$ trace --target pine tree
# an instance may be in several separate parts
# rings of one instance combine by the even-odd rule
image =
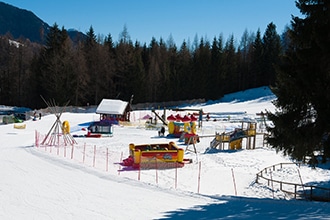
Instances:
[[[256,34],[256,37],[253,43],[251,71],[252,84],[254,87],[258,87],[263,85],[262,79],[263,77],[263,68],[262,70],[263,62],[263,58],[262,60],[263,54],[263,45],[260,31],[259,28]]]
[[[179,52],[178,50],[177,63],[177,73],[175,78],[176,82],[176,87],[173,89],[176,91],[180,91],[180,95],[177,95],[174,100],[183,100],[188,99],[190,94],[191,94],[191,87],[189,84],[189,80],[193,79],[191,67],[192,68],[191,62],[192,63],[191,53],[190,52],[186,42],[184,41],[181,46]]]
[[[238,53],[242,54],[238,57],[238,65],[239,79],[238,77],[239,83],[239,88],[240,90],[244,90],[247,88],[251,88],[253,80],[251,68],[253,49],[253,43],[255,38],[254,33],[249,34],[247,30],[246,29],[243,33],[240,44]]]
[[[238,91],[237,78],[238,80],[237,71],[237,57],[236,50],[234,44],[234,37],[232,34],[228,39],[225,45],[224,50],[224,58],[223,73],[223,77],[225,81],[224,86],[224,94]]]
[[[72,41],[70,40],[66,31],[65,28],[59,29],[56,22],[51,28],[47,36],[46,46],[39,59],[39,68],[37,78],[40,94],[47,99],[54,99],[60,103],[64,103],[68,101],[73,93],[73,89],[70,85],[72,78],[72,70],[74,67],[72,64]]]
[[[89,88],[89,84],[90,80],[88,73],[87,75],[87,70],[86,63],[84,55],[82,42],[78,42],[77,46],[76,46],[74,51],[74,55],[72,58],[72,64],[75,68],[72,68],[72,72],[73,78],[71,82],[71,85],[73,89],[73,93],[71,99],[72,100],[71,104],[78,106],[79,105],[87,105],[88,101],[88,96],[89,90],[85,88]]]
[[[133,54],[133,62],[131,70],[131,72],[128,77],[126,81],[127,81],[127,86],[129,89],[129,94],[126,95],[134,95],[134,102],[137,103],[141,103],[144,101],[146,92],[146,75],[144,65],[142,61],[142,52],[143,48],[141,47],[140,46],[138,42],[136,42]]]
[[[194,76],[190,79],[192,81],[190,82],[188,81],[190,87],[196,89],[191,90],[191,95],[190,99],[195,98],[207,98],[207,100],[210,96],[208,93],[209,89],[207,88],[210,86],[208,83],[212,76],[210,76],[211,54],[210,45],[209,41],[203,39],[202,37],[201,39],[198,47],[195,51],[193,55],[193,72]]]
[[[280,41],[280,37],[277,33],[276,30],[276,26],[272,23],[271,23],[267,25],[267,27],[265,33],[263,37],[263,63],[264,67],[263,72],[263,85],[274,85],[275,81],[275,77],[276,75],[274,66],[276,66],[279,62],[279,56],[281,52]]]
[[[223,40],[221,35],[218,40],[216,37],[214,37],[211,50],[211,58],[210,77],[208,80],[209,87],[208,90],[209,98],[214,100],[217,99],[221,98],[224,94],[223,93],[223,79],[221,79],[222,66],[223,62],[223,44],[222,46]]]
[[[90,81],[88,88],[90,92],[88,97],[89,103],[95,105],[99,104],[103,97],[103,93],[105,90],[104,85],[107,81],[106,77],[104,77],[106,66],[106,57],[105,52],[103,52],[100,44],[97,39],[92,25],[86,34],[86,38],[84,44],[84,48],[87,71]]]
[[[292,28],[289,32],[290,39],[289,48],[286,52],[281,64],[278,69],[278,74],[277,83],[274,92],[277,96],[277,100],[274,103],[277,108],[277,112],[269,114],[269,118],[273,121],[274,127],[269,129],[272,133],[269,143],[278,150],[282,150],[287,154],[298,160],[303,160],[307,158],[314,158],[314,153],[321,150],[325,158],[329,156],[330,147],[329,143],[330,119],[329,115],[330,109],[330,45],[329,2],[316,0],[300,0],[295,3],[305,18],[292,17]],[[316,161],[311,160],[312,164]]]
[[[114,82],[114,77],[116,69],[115,68],[115,47],[114,43],[110,34],[107,34],[109,35],[105,38],[104,43],[105,50],[108,51],[107,54],[107,68],[106,73],[107,77],[106,85],[107,83],[107,97],[109,98],[113,98],[116,96],[116,92]]]
[[[124,28],[120,35],[119,43],[118,44],[115,51],[116,58],[115,61],[115,66],[114,83],[116,90],[117,93],[115,98],[118,98],[124,100],[129,100],[132,94],[131,88],[129,88],[128,80],[132,78],[132,71],[134,64],[134,46],[131,40],[130,39],[126,26],[124,26]]]

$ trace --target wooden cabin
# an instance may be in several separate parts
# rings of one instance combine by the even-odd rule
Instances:
[[[129,121],[130,119],[130,114],[131,108],[129,103],[121,100],[113,99],[103,99],[96,109],[96,113],[101,115],[100,116],[100,121],[102,120],[106,120],[125,121]]]

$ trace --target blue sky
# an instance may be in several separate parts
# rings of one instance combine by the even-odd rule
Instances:
[[[280,35],[283,31],[285,26],[290,24],[292,14],[301,17],[300,11],[296,8],[294,0],[97,0],[93,1],[89,0],[58,0],[54,1],[36,0],[0,0],[17,7],[31,11],[48,24],[52,26],[55,22],[61,27],[68,29],[73,28],[85,33],[92,26],[96,34],[105,35],[111,34],[114,41],[118,41],[119,35],[123,30],[125,25],[133,42],[137,41],[149,44],[152,38],[168,40],[171,35],[178,46],[180,46],[184,40],[192,42],[197,34],[199,39],[202,37],[211,41],[216,36],[222,35],[226,41],[232,33],[237,43],[239,43],[242,35],[245,30],[256,33],[259,28],[263,36],[266,27],[271,21],[275,24]]]

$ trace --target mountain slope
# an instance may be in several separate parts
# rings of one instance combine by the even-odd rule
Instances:
[[[0,34],[3,35],[9,32],[16,39],[22,36],[31,40],[35,42],[42,42],[42,33],[48,32],[49,25],[45,23],[30,11],[24,10],[10,5],[2,2],[0,2],[0,24],[1,22],[0,30]]]
[[[49,25],[38,17],[32,12],[24,9],[21,9],[3,2],[0,2],[0,35],[4,35],[10,33],[15,40],[21,37],[28,39],[33,42],[44,43],[45,41],[45,37],[50,29]],[[70,29],[67,34],[74,40],[80,37],[83,37],[83,33]]]

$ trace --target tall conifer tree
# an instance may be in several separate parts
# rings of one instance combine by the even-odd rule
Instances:
[[[275,103],[278,111],[273,114],[269,114],[270,119],[274,122],[274,127],[270,129],[272,136],[268,141],[278,150],[282,150],[287,154],[298,160],[304,160],[308,155],[308,158],[314,158],[314,153],[321,150],[325,157],[329,156],[330,143],[329,139],[330,125],[330,116],[329,118],[330,107],[330,23],[329,1],[311,0],[300,0],[295,3],[305,18],[292,17],[292,28],[289,32],[290,40],[289,48],[284,57],[282,65],[278,69],[278,78],[276,87],[274,91],[278,98]],[[315,159],[310,161],[314,163]]]
[[[280,41],[280,37],[277,33],[275,24],[271,23],[267,25],[267,27],[265,33],[263,37],[263,67],[263,85],[274,85],[276,75],[274,66],[278,64],[279,62],[279,56],[281,52]]]

